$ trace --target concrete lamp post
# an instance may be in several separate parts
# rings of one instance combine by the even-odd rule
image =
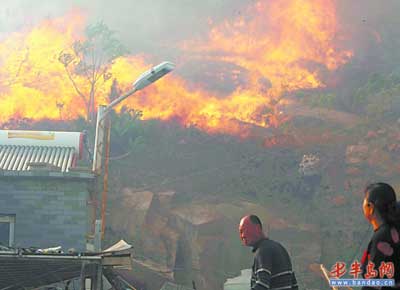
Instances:
[[[108,176],[108,172],[110,133],[110,122],[107,116],[114,107],[131,95],[140,90],[155,82],[173,70],[175,66],[172,62],[165,61],[153,67],[139,76],[139,77],[133,84],[132,89],[117,98],[108,105],[107,106],[101,105],[98,106],[96,126],[96,130],[93,161],[92,171],[99,176],[101,173],[103,151],[106,151],[104,179],[102,199],[101,228],[102,239],[104,237],[105,223],[105,212],[107,197]],[[105,131],[107,135],[107,139],[105,141]]]

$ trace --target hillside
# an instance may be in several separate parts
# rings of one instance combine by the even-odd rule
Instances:
[[[111,161],[111,176],[108,236],[110,242],[123,237],[134,243],[138,259],[150,259],[166,269],[180,283],[190,285],[193,279],[202,289],[221,289],[223,282],[251,265],[251,252],[239,244],[237,224],[243,214],[254,213],[261,217],[271,238],[281,241],[290,251],[302,288],[320,288],[324,285],[314,264],[324,263],[328,268],[338,260],[349,261],[359,258],[370,230],[361,213],[362,191],[367,182],[382,180],[398,185],[397,144],[400,127],[389,120],[383,120],[374,128],[368,119],[355,115],[348,118],[351,126],[338,113],[339,122],[333,123],[335,111],[329,108],[331,114],[314,116],[310,113],[316,108],[309,108],[280,128],[274,130],[275,136],[296,136],[297,143],[283,142],[278,145],[265,147],[262,139],[243,140],[229,136],[205,134],[194,128],[183,128],[175,122],[163,123],[155,121],[135,121],[135,129],[139,136],[124,153],[118,144],[112,148],[120,148],[111,154],[124,156]],[[320,158],[320,164],[313,176],[305,176],[298,171],[304,154],[314,154]]]

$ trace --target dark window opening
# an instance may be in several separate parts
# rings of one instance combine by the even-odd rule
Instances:
[[[15,222],[15,215],[8,215],[0,214],[0,245],[4,246],[13,247],[14,245]]]
[[[0,222],[0,245],[6,246],[10,246],[10,223],[8,222]]]

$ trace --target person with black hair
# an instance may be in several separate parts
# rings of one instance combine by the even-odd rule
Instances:
[[[293,271],[289,254],[281,244],[266,237],[262,229],[262,224],[259,218],[254,215],[247,215],[240,220],[239,228],[240,238],[245,246],[253,247],[254,257],[254,261],[252,269],[251,286],[251,290],[258,290],[273,289],[280,290],[289,289],[298,290],[297,280]]]
[[[362,276],[365,278],[379,278],[383,274],[380,270],[381,265],[392,263],[394,267],[392,280],[395,279],[396,287],[383,287],[380,289],[400,289],[400,212],[399,205],[396,200],[396,194],[393,188],[388,183],[374,183],[367,186],[365,190],[365,195],[363,203],[363,212],[365,217],[373,227],[374,233],[362,258],[361,263]],[[363,290],[370,289],[376,289],[371,287],[363,287]],[[371,277],[371,272],[374,274]],[[387,275],[383,278],[388,278]]]

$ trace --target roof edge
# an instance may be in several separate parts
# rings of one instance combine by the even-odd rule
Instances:
[[[16,171],[0,170],[0,179],[5,178],[13,177],[20,178],[40,177],[45,178],[49,178],[76,179],[94,179],[95,177],[96,176],[92,173],[88,172],[70,172],[48,171],[41,170],[21,171]]]

